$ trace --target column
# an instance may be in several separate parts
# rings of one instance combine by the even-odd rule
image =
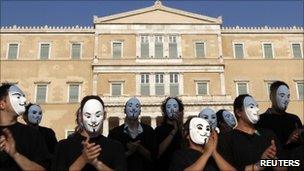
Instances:
[[[140,52],[141,48],[140,50],[141,46],[140,48],[141,42],[141,36],[137,34],[136,37],[136,58],[139,57],[141,57],[141,50]]]
[[[135,83],[136,89],[136,95],[139,96],[140,94],[140,90],[141,76],[139,73],[136,73],[136,85]]]
[[[165,59],[167,55],[167,58],[169,58],[169,36],[167,35],[163,35],[163,54]]]
[[[222,46],[222,38],[220,33],[217,34],[218,41],[218,45],[219,53],[218,51],[219,58],[218,58],[220,63],[224,62],[223,61],[223,57]]]
[[[107,117],[104,121],[103,126],[103,133],[101,133],[105,136],[107,136],[109,132],[109,121]]]
[[[149,56],[151,59],[152,55],[154,59],[155,53],[155,39],[154,35],[149,35]]]
[[[95,33],[95,35],[94,39],[95,37],[94,42],[94,58],[95,56],[98,57],[98,49],[99,45],[98,38],[98,33]]]
[[[93,73],[92,86],[93,86],[92,93],[93,95],[97,95],[97,89],[98,75],[97,73]]]
[[[155,116],[151,116],[151,126],[154,130],[155,129],[157,125],[156,121],[156,117]]]
[[[220,73],[220,83],[221,91],[221,95],[226,95],[225,82],[225,78],[224,71]]]
[[[155,95],[155,74],[154,73],[150,73],[150,79],[149,82],[150,80],[149,84],[150,90],[150,95]]]
[[[169,95],[170,93],[170,88],[169,90],[170,84],[170,77],[169,73],[164,73],[164,89],[165,95]]]
[[[179,95],[184,95],[184,84],[183,73],[180,73],[179,76]]]
[[[177,55],[178,53],[178,58],[181,56],[182,59],[182,44],[181,35],[177,35],[176,39],[177,37],[177,53],[178,51]]]

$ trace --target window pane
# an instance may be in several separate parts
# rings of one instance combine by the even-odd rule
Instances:
[[[72,44],[72,59],[80,59],[81,48],[81,44]]]
[[[163,58],[163,44],[161,43],[155,43],[155,58]]]
[[[40,59],[48,59],[49,57],[50,44],[41,44],[40,55]]]
[[[8,59],[17,59],[18,45],[19,44],[9,44],[9,45]]]
[[[37,85],[37,89],[36,100],[37,103],[42,103],[46,102],[46,97],[47,85]]]
[[[120,96],[121,94],[121,84],[119,83],[113,83],[112,86],[112,96]]]
[[[269,58],[267,59],[273,58],[272,47],[272,45],[270,44],[264,44],[264,52],[265,58]]]
[[[169,43],[169,58],[177,58],[178,57],[177,52],[177,44],[175,43]]]
[[[170,84],[170,96],[175,96],[179,95],[179,85],[177,84]]]
[[[113,43],[113,58],[121,58],[122,50],[122,43],[116,42],[118,43]]]
[[[204,47],[204,43],[198,43],[194,44],[196,45],[195,50],[196,48],[196,57],[205,57]]]
[[[163,74],[156,74],[156,78],[155,76],[156,80],[156,83],[163,83]]]
[[[198,95],[207,95],[208,91],[207,93],[207,83],[197,83],[198,88],[197,86],[198,90]]]
[[[155,87],[155,94],[158,95],[164,95],[164,84],[156,84]]]
[[[302,58],[301,48],[300,44],[292,44],[293,55],[295,59],[296,58],[299,59],[297,58]]]
[[[238,88],[238,95],[245,94],[249,93],[247,91],[247,83],[239,83],[237,84]]]
[[[150,95],[150,88],[149,84],[141,84],[141,95],[147,96]]]
[[[241,44],[236,44],[234,45],[235,49],[235,58],[244,58],[243,45]]]
[[[79,96],[79,85],[70,85],[69,88],[69,102],[78,102]]]
[[[298,95],[299,99],[303,100],[304,98],[304,83],[297,83]]]
[[[148,58],[149,56],[149,43],[141,43],[141,57],[144,58]]]

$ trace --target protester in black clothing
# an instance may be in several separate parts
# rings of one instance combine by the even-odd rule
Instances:
[[[137,98],[133,97],[128,100],[125,105],[124,113],[126,114],[125,123],[122,125],[113,129],[109,133],[108,138],[117,140],[123,144],[125,148],[125,155],[127,162],[127,167],[129,171],[145,171],[154,170],[152,167],[152,158],[153,136],[153,128],[148,125],[139,122],[139,116],[141,112],[141,106],[140,102]]]
[[[216,131],[212,130],[208,122],[202,118],[194,117],[195,118],[188,119],[184,125],[183,130],[184,139],[186,140],[187,144],[187,148],[178,151],[174,154],[169,170],[172,171],[183,171],[204,170],[208,171],[219,170],[228,170],[232,171],[235,170],[228,162],[224,160],[220,154],[218,153],[216,148],[217,144],[217,135]]]
[[[293,148],[297,147],[300,143],[299,135],[303,130],[301,121],[297,115],[291,114],[286,112],[287,107],[290,100],[290,95],[289,88],[287,84],[281,81],[276,81],[270,85],[270,99],[273,105],[265,113],[260,116],[260,119],[256,126],[256,127],[261,128],[266,128],[272,130],[278,138],[281,143],[286,151],[288,156],[289,151]]]
[[[53,154],[57,143],[57,138],[56,140],[55,132],[50,128],[44,127],[39,125],[41,121],[43,113],[41,108],[39,105],[30,103],[26,107],[25,113],[23,114],[23,118],[24,120],[27,124],[28,125],[39,131],[41,135],[44,139],[50,153]]]
[[[14,170],[45,170],[48,166],[50,160],[50,156],[44,141],[38,131],[32,128],[18,122],[17,117],[21,115],[25,112],[26,100],[24,93],[16,85],[6,84],[6,83],[0,86],[0,170],[7,170],[5,171]]]
[[[81,105],[78,113],[77,114],[77,126],[74,134],[68,138],[60,141],[57,145],[55,152],[54,157],[52,164],[52,170],[110,170],[121,171],[126,170],[126,164],[123,153],[123,146],[118,142],[107,138],[101,135],[102,127],[106,114],[103,101],[99,96],[85,96],[81,102]]]
[[[236,120],[233,114],[228,111],[224,109],[223,109],[216,112],[217,122],[218,128],[220,129],[220,133],[223,133],[233,130],[233,129],[236,125]]]
[[[258,105],[255,100],[248,94],[238,95],[233,104],[234,108],[234,112],[237,119],[238,123],[237,127],[233,130],[220,135],[219,139],[218,150],[225,160],[238,170],[260,170],[265,169],[260,167],[260,159],[282,159],[280,145],[272,131],[264,129],[255,129],[253,124],[256,124],[259,119],[258,111],[259,111]]]
[[[209,124],[212,130],[215,130],[218,134],[220,131],[218,127],[218,124],[217,119],[216,112],[212,109],[208,107],[204,108],[198,115],[198,117],[200,117],[208,121]]]
[[[181,148],[182,139],[182,135],[181,130],[183,122],[184,106],[182,102],[179,98],[175,97],[168,97],[162,102],[161,109],[163,117],[163,121],[161,125],[156,128],[154,133],[155,135],[154,140],[156,160],[155,164],[156,170],[168,170],[173,153]]]

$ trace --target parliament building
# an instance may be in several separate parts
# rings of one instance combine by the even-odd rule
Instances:
[[[304,82],[303,59],[303,39],[304,31],[303,27],[238,27],[224,27],[221,17],[214,18],[164,6],[160,1],[156,1],[152,6],[140,9],[107,16],[93,16],[93,26],[54,27],[50,26],[1,26],[1,41],[0,82],[16,83],[25,93],[28,100],[41,105],[44,113],[41,125],[51,127],[56,133],[58,139],[63,139],[75,129],[75,113],[83,97],[90,94],[98,95],[104,100],[107,112],[107,117],[104,123],[103,134],[107,136],[109,129],[123,123],[125,115],[123,109],[126,101],[131,97],[137,96],[142,104],[141,120],[155,128],[160,121],[161,112],[160,107],[162,101],[169,96],[177,96],[181,98],[185,106],[184,118],[198,114],[204,107],[209,107],[215,110],[226,109],[233,112],[232,105],[235,97],[243,93],[249,93],[257,100],[262,114],[271,104],[269,98],[269,85],[276,80],[282,80],[290,86],[291,99],[287,112],[298,115],[303,123],[304,119],[303,86]]]

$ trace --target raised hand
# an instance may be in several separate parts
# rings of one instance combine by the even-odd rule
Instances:
[[[3,133],[4,134],[0,136],[0,151],[4,151],[10,156],[13,158],[17,153],[15,145],[15,141],[12,134],[11,133],[9,129],[6,128],[2,131]]]
[[[82,144],[83,146],[82,155],[86,162],[89,163],[96,162],[97,158],[100,154],[101,153],[101,149],[100,145],[93,143],[89,143],[89,139],[87,137],[86,141],[83,141]]]
[[[216,149],[218,140],[218,136],[215,130],[212,130],[211,134],[207,143],[205,146],[205,151],[208,152],[206,153],[210,155],[214,153]]]
[[[277,158],[276,155],[277,152],[275,142],[274,140],[271,140],[271,144],[264,152],[261,157],[261,159],[275,159]]]
[[[290,135],[286,143],[287,144],[289,144],[295,142],[299,139],[300,135],[301,129],[297,129],[293,131]]]

